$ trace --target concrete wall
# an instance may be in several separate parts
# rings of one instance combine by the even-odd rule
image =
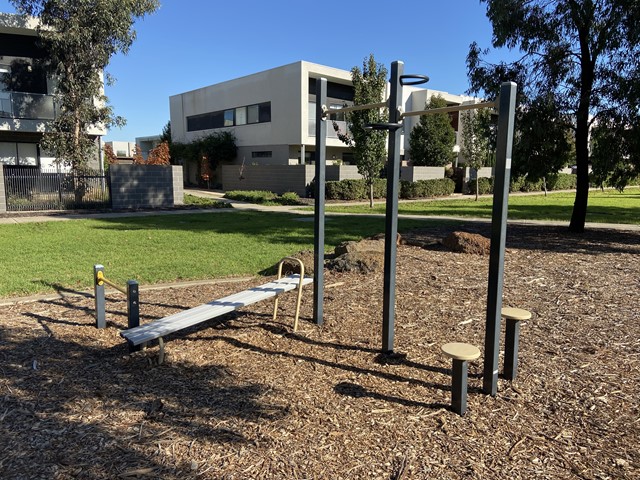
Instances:
[[[424,180],[444,178],[445,176],[445,167],[434,167],[414,166],[412,167],[401,167],[400,174],[400,180],[414,182],[420,180]]]
[[[109,171],[111,183],[112,207],[115,210],[123,209],[171,207],[175,205],[182,205],[184,201],[182,166],[140,165],[123,165],[117,164],[110,167]]]
[[[5,183],[4,181],[3,166],[4,165],[0,164],[0,213],[6,213],[7,209],[6,200]]]
[[[301,196],[306,196],[306,185],[311,182],[315,175],[315,165],[295,165],[291,166],[283,165],[246,165],[242,168],[237,165],[222,165],[222,184],[224,190],[265,190],[280,194],[287,192],[294,192]]]

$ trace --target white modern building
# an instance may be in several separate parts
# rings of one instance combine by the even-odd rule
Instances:
[[[261,164],[292,165],[311,163],[315,158],[315,85],[318,78],[327,78],[327,92],[329,107],[339,108],[353,103],[354,95],[350,72],[304,61],[294,63],[176,95],[170,97],[170,114],[173,142],[188,143],[213,132],[226,129],[232,131],[237,139],[238,153],[235,163],[249,165]],[[456,105],[475,102],[475,98],[415,87],[403,87],[403,105],[404,111],[425,109],[425,105],[432,95],[440,95],[451,105]],[[339,140],[333,128],[328,128],[327,149],[326,158],[328,163],[351,163],[352,156],[345,144]],[[192,182],[196,181],[197,165],[186,165],[185,178]],[[405,119],[405,133],[419,121],[419,116]],[[408,133],[404,138],[401,154],[404,160],[408,161]],[[459,116],[456,112],[450,116],[454,129],[459,130]],[[347,127],[343,117],[338,116],[333,118],[343,130]]]
[[[39,46],[37,40],[37,18],[19,15],[0,13],[0,162],[6,166],[45,168],[56,167],[55,159],[41,149],[40,141],[57,113],[53,94],[55,85],[53,79],[46,73],[42,60],[45,60],[45,53]],[[98,144],[102,135],[106,133],[105,127],[93,127],[88,133]],[[99,167],[98,153],[91,166]]]

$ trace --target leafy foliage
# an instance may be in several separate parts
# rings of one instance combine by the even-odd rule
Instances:
[[[250,191],[237,190],[225,192],[224,197],[228,199],[248,202],[250,203],[266,205],[300,205],[299,196],[294,192],[286,192],[279,196],[275,193],[270,191]]]
[[[221,162],[230,161],[236,158],[237,154],[236,138],[232,132],[225,131],[223,132],[215,132],[187,144],[176,142],[169,144],[171,158],[192,161],[199,163],[204,156],[208,159],[211,171],[215,171]]]
[[[462,138],[461,152],[465,160],[465,164],[476,171],[488,164],[493,153],[493,149],[491,143],[491,112],[487,109],[480,109],[482,110],[472,111],[468,110],[461,113],[462,125],[461,140]],[[475,186],[476,200],[478,199],[479,191],[479,178],[476,173]]]
[[[133,151],[133,163],[138,165],[142,165],[147,163],[145,160],[142,155],[142,151],[140,146],[136,144]]]
[[[96,143],[86,134],[92,126],[111,126],[124,124],[124,120],[114,115],[103,92],[102,72],[115,53],[127,53],[136,36],[133,26],[135,20],[155,11],[159,5],[158,0],[103,0],[95,2],[76,0],[11,0],[19,12],[39,17],[40,23],[38,30],[40,40],[47,54],[49,72],[56,78],[55,92],[58,97],[58,115],[43,138],[42,146],[53,153],[58,160],[78,171],[86,170],[89,158],[96,153]]]
[[[103,150],[106,163],[109,165],[117,164],[118,163],[118,159],[113,150],[113,148],[110,144],[106,144],[103,146]]]
[[[149,165],[170,165],[170,153],[169,146],[167,142],[162,142],[159,144],[149,152],[147,162],[145,162]]]
[[[370,205],[373,206],[373,188],[374,180],[379,177],[386,160],[386,131],[374,130],[365,130],[367,124],[386,122],[388,118],[388,112],[384,109],[373,108],[371,109],[349,112],[346,116],[347,123],[350,134],[342,132],[334,122],[334,127],[340,140],[351,148],[359,172],[364,178],[369,191]],[[382,102],[387,80],[387,71],[384,66],[376,62],[374,57],[372,53],[363,61],[362,70],[357,66],[352,68],[351,72],[354,91],[354,105],[361,105]]]
[[[451,124],[448,113],[436,113],[438,114],[422,115],[418,124],[412,129],[409,139],[411,162],[416,166],[444,166],[452,162],[454,158],[453,146],[455,145],[456,139],[455,131]],[[440,96],[432,96],[424,109],[442,108],[446,106],[446,101]]]
[[[483,92],[490,97],[495,97],[501,81],[516,81],[519,85],[519,112],[539,111],[539,118],[532,113],[529,129],[537,135],[547,127],[552,137],[552,147],[546,150],[558,149],[561,154],[566,150],[558,134],[567,124],[574,132],[577,178],[576,199],[569,229],[579,232],[583,231],[586,218],[589,186],[589,132],[592,125],[602,122],[633,128],[639,124],[640,87],[638,75],[640,52],[640,3],[635,0],[535,0],[524,2],[517,0],[482,0],[487,6],[487,14],[493,26],[493,47],[513,49],[522,52],[522,57],[511,63],[489,64],[482,59],[488,51],[480,49],[476,43],[471,45],[467,63],[472,92]],[[534,140],[521,147],[518,156],[526,159],[534,146]],[[550,158],[548,151],[533,155],[539,162]],[[637,161],[637,155],[631,155],[628,161]]]

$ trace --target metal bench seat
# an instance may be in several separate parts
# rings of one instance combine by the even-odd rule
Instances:
[[[238,309],[267,299],[299,287],[299,292],[294,327],[296,331],[298,321],[301,290],[302,286],[313,282],[312,278],[306,277],[300,278],[300,274],[293,274],[235,294],[156,320],[149,323],[120,332],[120,335],[128,341],[130,345],[137,346],[200,323],[220,316]],[[277,303],[274,309],[274,320],[276,316]]]

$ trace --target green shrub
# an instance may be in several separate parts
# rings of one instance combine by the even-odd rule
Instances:
[[[413,182],[401,181],[400,188],[400,198],[406,199],[423,198],[443,196],[447,196],[453,194],[455,190],[455,182],[449,178],[443,178],[439,179],[421,180]]]
[[[330,181],[326,182],[325,187],[325,197],[329,200],[362,200],[368,198],[368,194],[364,180],[358,179],[350,179],[352,180]]]
[[[577,179],[576,175],[563,173],[559,173],[554,175],[549,175],[547,178],[547,190],[571,190],[576,188]]]
[[[248,191],[229,191],[225,193],[224,198],[241,201],[245,201],[250,203],[261,204],[273,201],[278,196],[274,193],[269,191]]]
[[[494,177],[489,178],[485,177],[478,177],[478,194],[480,195],[489,194],[493,194]],[[475,179],[467,181],[467,192],[471,195],[475,195],[476,191],[476,183]]]
[[[510,185],[510,192],[520,192],[523,187],[526,180],[525,176],[521,176],[519,177],[511,178]]]
[[[278,203],[282,204],[283,205],[299,205],[300,203],[298,194],[294,192],[285,192],[277,199]]]
[[[374,180],[373,188],[374,194],[374,198],[386,198],[387,188],[387,183],[386,179],[379,178]]]

